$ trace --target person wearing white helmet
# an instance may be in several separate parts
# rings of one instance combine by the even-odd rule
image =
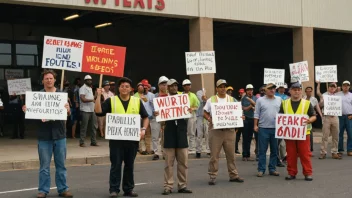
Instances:
[[[196,95],[190,91],[191,89],[191,81],[187,79],[185,79],[182,83],[183,88],[184,90],[183,94],[187,94],[189,97],[190,102],[190,106],[192,110],[192,117],[188,119],[187,130],[189,142],[189,153],[192,154],[196,153],[196,135],[195,137],[196,131],[196,120],[197,122],[196,112],[199,107],[200,104],[198,99]],[[199,156],[200,158],[200,153],[197,153],[197,157]]]
[[[92,78],[90,75],[86,75],[84,79],[84,85],[80,88],[79,92],[80,98],[80,108],[82,120],[81,120],[80,141],[80,146],[82,147],[86,147],[85,143],[84,143],[87,131],[89,131],[91,135],[91,146],[98,146],[96,140],[96,129],[94,125],[94,120],[95,122],[94,115],[94,94],[91,87],[92,85]]]

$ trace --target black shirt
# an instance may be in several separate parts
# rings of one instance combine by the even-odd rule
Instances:
[[[292,101],[291,99],[291,103],[292,109],[294,113],[296,112],[301,101],[302,100],[296,101]],[[307,113],[309,117],[315,116],[316,115],[313,107],[311,103],[309,106],[308,112]],[[283,108],[284,103],[281,104],[283,105],[281,105],[279,113],[284,113],[284,106]]]
[[[45,141],[55,140],[59,140],[65,138],[66,138],[66,129],[65,120],[54,120],[56,121],[49,120],[51,121],[42,122],[42,120],[37,120],[39,121],[38,125],[39,127],[37,132],[38,134],[38,140]],[[56,89],[56,92],[62,92],[58,89]],[[45,92],[44,88],[41,92]]]
[[[127,148],[132,146],[133,147],[137,147],[139,146],[139,142],[138,141],[120,140],[110,140],[110,145],[112,142],[115,146],[116,147],[122,147]],[[110,113],[112,112],[111,103],[111,99],[115,97],[113,97],[106,100],[102,104],[102,113],[98,114],[95,115],[100,116],[104,116],[108,113]],[[142,119],[143,118],[148,118],[148,114],[144,107],[144,106],[141,100],[140,101],[140,108],[139,113]],[[120,96],[118,96],[126,112],[127,110],[130,99],[127,101],[125,101],[121,100]],[[141,124],[143,124],[142,122]]]

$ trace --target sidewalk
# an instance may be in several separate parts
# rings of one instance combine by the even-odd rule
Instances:
[[[16,139],[14,140],[6,138],[0,138],[0,171],[7,170],[32,169],[35,169],[39,167],[39,162],[37,148],[37,141],[35,138],[23,139]],[[88,146],[83,148],[79,146],[79,139],[67,139],[67,166],[91,165],[98,164],[110,164],[109,155],[109,145],[108,140],[103,139],[99,138],[97,140],[100,147],[94,147],[90,146],[90,141],[87,137],[86,142]],[[138,162],[148,161],[152,161],[153,155],[139,155],[138,153],[136,160]],[[322,135],[321,131],[315,129],[314,136],[314,143],[321,143],[321,139]],[[254,141],[252,141],[251,150],[253,152],[255,148]],[[241,153],[242,147],[242,140],[239,143],[239,149]],[[195,154],[190,154],[189,157],[191,159],[195,158]],[[224,153],[222,151],[221,157],[224,157]],[[207,157],[205,153],[201,157]],[[205,143],[202,147],[205,148]],[[329,140],[331,143],[331,136]],[[242,155],[236,155],[240,157]],[[347,139],[345,137],[345,142]],[[162,153],[157,153],[160,155]],[[159,157],[162,159],[162,156]]]

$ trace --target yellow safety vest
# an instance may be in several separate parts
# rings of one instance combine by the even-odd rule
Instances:
[[[111,98],[111,111],[112,113],[121,114],[139,114],[140,106],[140,99],[136,97],[132,96],[130,96],[130,100],[127,109],[127,111],[125,111],[124,107],[121,101],[118,96],[115,96]]]
[[[301,99],[301,101],[297,109],[296,113],[294,113],[292,107],[291,103],[291,99],[287,99],[282,101],[283,105],[284,114],[293,114],[308,115],[309,105],[310,107],[310,101],[303,99]],[[312,128],[312,126],[310,123],[307,127],[306,132],[307,135],[309,135]]]
[[[211,103],[217,103],[218,101],[218,96],[215,95],[211,97]],[[227,102],[234,102],[234,98],[230,96],[226,95],[226,98]]]

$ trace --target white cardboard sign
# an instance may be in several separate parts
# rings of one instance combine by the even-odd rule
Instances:
[[[27,108],[25,116],[26,119],[38,119],[42,120],[43,119],[47,121],[54,120],[67,120],[67,109],[65,108],[65,104],[68,103],[68,98],[67,93],[53,92],[33,92],[27,91],[26,94],[26,108]]]
[[[303,122],[307,120],[310,118],[306,115],[286,114],[276,114],[276,125],[275,138],[281,139],[294,140],[306,140],[306,130],[308,125],[307,125]]]
[[[285,81],[285,70],[283,69],[273,69],[265,68],[264,71],[264,84],[274,83],[274,84],[278,86],[280,85],[284,85]]]
[[[329,65],[325,66],[315,66],[315,76],[317,81],[322,82],[338,82],[337,77],[337,65]]]
[[[139,114],[113,114],[109,113],[106,114],[106,118],[105,139],[114,140],[125,140],[136,141],[140,141],[140,136],[141,118]]]
[[[324,115],[333,116],[342,116],[342,101],[341,96],[337,96],[323,95],[324,101]]]
[[[24,76],[24,70],[22,69],[5,69],[5,78],[8,79],[19,78],[23,78]]]
[[[8,85],[9,96],[10,95],[15,95],[13,94],[20,95],[25,94],[27,90],[28,91],[32,91],[31,84],[31,79],[29,78],[24,78],[26,79],[21,79],[9,80],[7,81]]]
[[[297,82],[305,82],[309,81],[309,74],[308,61],[302,61],[304,62],[300,62],[289,64],[290,70],[291,81],[292,83]]]
[[[187,52],[185,53],[186,59],[186,67],[187,75],[199,74],[212,73],[216,73],[215,55],[215,51],[204,51],[202,52]]]
[[[82,72],[82,62],[84,45],[84,41],[72,39],[47,36],[46,36],[44,38],[43,56],[42,63],[42,68],[56,69],[73,71],[78,72]]]
[[[236,128],[243,127],[243,121],[242,117],[243,113],[241,103],[239,102],[227,102],[225,103],[211,103],[212,122],[213,122],[214,129],[221,129]]]
[[[153,99],[153,102],[155,110],[159,112],[159,114],[156,118],[156,121],[159,122],[163,121],[180,119],[185,118],[189,118],[192,116],[189,112],[190,106],[189,96],[186,94],[178,94],[176,95],[164,97],[158,97]]]

